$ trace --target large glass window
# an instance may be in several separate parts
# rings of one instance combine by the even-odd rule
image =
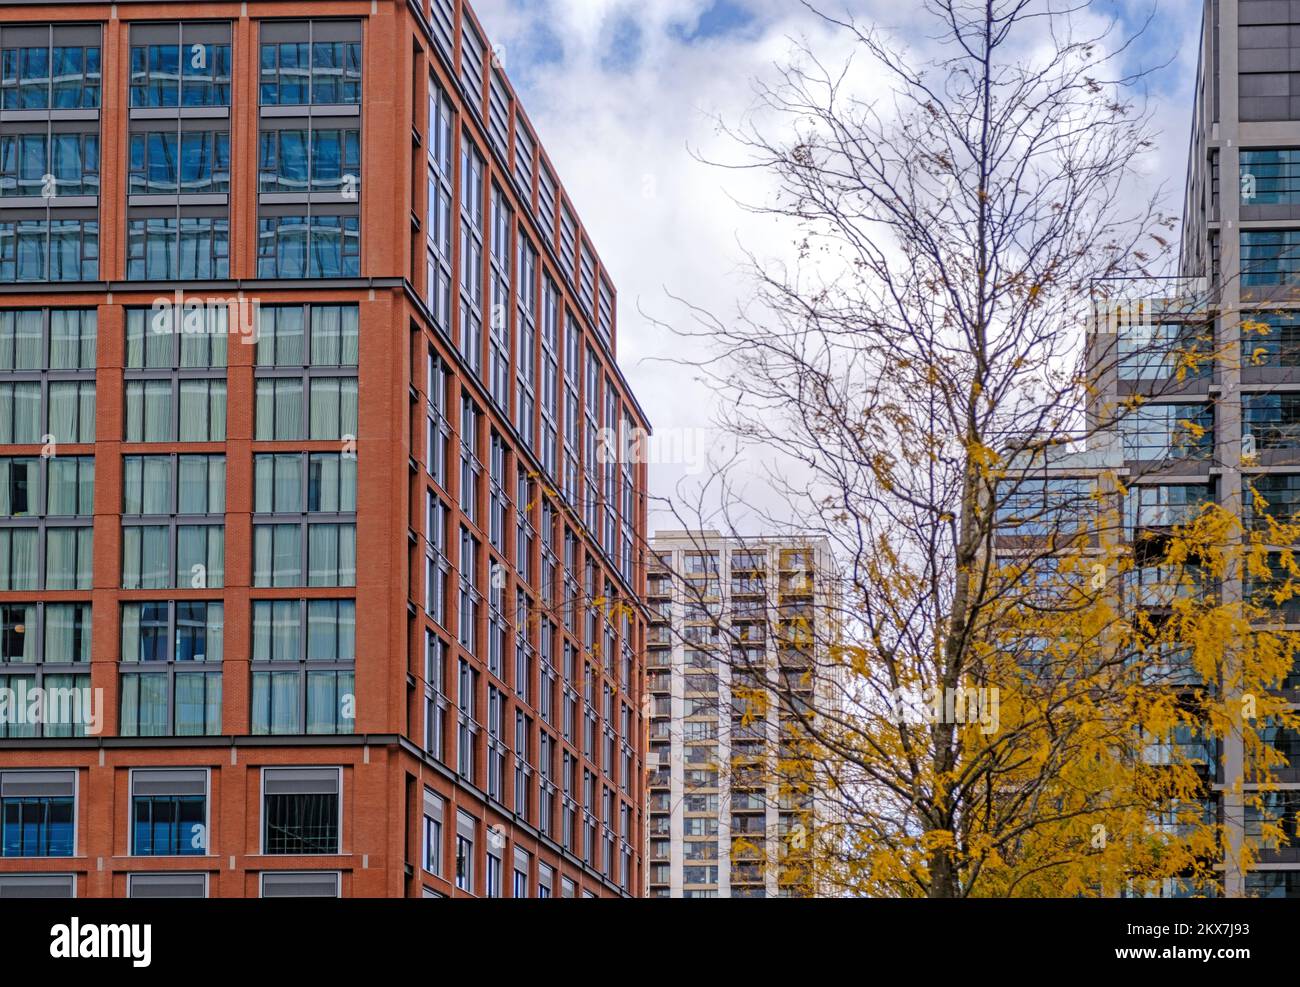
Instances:
[[[97,133],[78,132],[50,134],[43,130],[39,132],[0,134],[0,197],[24,196],[49,199],[61,196],[93,196],[99,193],[100,167],[99,138]]]
[[[178,313],[170,308],[157,310],[129,309],[126,314],[126,363],[124,437],[127,442],[181,441],[186,442],[224,441],[226,433],[226,360],[228,311],[224,305],[214,304],[194,312]]]
[[[1152,484],[1130,486],[1126,500],[1126,528],[1131,537],[1136,530],[1148,528],[1167,528],[1188,523],[1194,519],[1205,506],[1213,501],[1213,487],[1209,484]]]
[[[123,514],[130,516],[162,516],[176,514],[188,516],[223,515],[225,510],[225,457],[221,455],[182,455],[125,456],[123,463]]]
[[[306,214],[289,210],[280,215],[262,216],[259,220],[258,263],[258,278],[323,278],[356,277],[360,276],[360,233],[359,218],[354,215]]]
[[[0,282],[93,281],[98,278],[98,220],[92,217],[59,213],[48,218],[0,219]]]
[[[341,774],[338,768],[266,768],[263,772],[263,853],[297,855],[322,854],[336,854],[341,852],[340,815]]]
[[[1270,518],[1283,525],[1300,524],[1300,474],[1266,473],[1243,478],[1243,513],[1246,527],[1250,530],[1268,531]]]
[[[76,773],[72,771],[15,771],[0,772],[0,817],[3,823],[3,839],[0,848],[4,857],[70,857],[74,854],[76,821],[75,802]]]
[[[223,604],[213,601],[159,601],[122,604],[121,693],[120,733],[124,736],[191,736],[220,734],[221,725],[221,672],[224,626]]]
[[[1256,449],[1289,449],[1300,448],[1300,393],[1283,392],[1279,393],[1255,393],[1242,395],[1243,438],[1249,441],[1253,440]]]
[[[0,32],[0,107],[5,110],[80,109],[97,109],[101,100],[101,51],[97,40],[98,28],[60,25],[31,27],[14,22],[5,25]]]
[[[361,159],[359,129],[313,128],[307,129],[262,130],[259,143],[259,191],[275,193],[338,192],[354,200],[359,190]]]
[[[1243,230],[1240,235],[1242,286],[1249,287],[1293,284],[1300,276],[1300,229],[1283,230]]]
[[[264,23],[260,56],[260,101],[263,106],[356,104],[361,103],[362,58],[359,23],[344,21],[303,21],[293,22]]]
[[[313,306],[308,308],[268,306],[261,309],[257,354],[258,374],[256,382],[256,438],[262,440],[354,438],[357,432],[357,377],[348,369],[357,366],[359,314],[356,306]]]
[[[1293,310],[1270,310],[1243,313],[1240,318],[1241,358],[1243,367],[1291,367],[1300,365],[1300,313]]]
[[[229,220],[224,216],[177,215],[171,210],[165,215],[130,219],[127,224],[127,280],[223,280],[229,278]]]
[[[85,736],[97,712],[86,704],[90,699],[90,678],[91,606],[87,603],[53,603],[21,602],[0,605],[0,684],[20,695],[22,690],[45,689],[48,695],[60,700],[48,703],[39,722],[9,716],[0,727],[0,737],[58,737]]]
[[[205,855],[208,847],[207,798],[207,772],[203,769],[135,769],[131,773],[132,826],[131,835],[131,854],[139,856]]]
[[[1213,450],[1213,411],[1210,406],[1185,404],[1150,404],[1137,407],[1126,414],[1120,421],[1126,459],[1149,460],[1195,458],[1205,458]]]
[[[1118,374],[1120,379],[1133,381],[1185,379],[1208,375],[1212,369],[1211,358],[1215,350],[1212,329],[1202,324],[1168,323],[1125,326],[1118,340]]]
[[[356,545],[356,460],[344,454],[266,454],[255,457],[254,526],[254,586],[330,586],[355,585]]]
[[[428,157],[426,233],[426,301],[437,325],[445,333],[450,333],[451,281],[452,276],[451,253],[454,191],[453,166],[454,111],[448,98],[432,76],[429,83],[427,153]]]
[[[1279,149],[1241,150],[1239,161],[1241,176],[1241,201],[1243,205],[1270,205],[1300,203],[1300,149]]]
[[[230,24],[213,23],[145,24],[133,26],[130,56],[130,107],[135,108],[188,107],[226,107],[230,105],[231,65]]]
[[[484,162],[468,134],[463,133],[461,138],[460,253],[460,331],[459,348],[462,355],[476,373],[480,370],[482,359],[484,203]]]
[[[355,678],[355,600],[259,600],[253,602],[252,697],[251,732],[257,735],[348,734],[354,732],[356,715]]]
[[[132,132],[130,139],[128,180],[131,194],[201,195],[228,192],[230,180],[230,140],[228,131],[171,131]]]

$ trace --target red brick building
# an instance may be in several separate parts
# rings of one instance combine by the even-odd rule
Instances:
[[[642,885],[644,466],[603,458],[600,435],[647,425],[617,366],[614,288],[467,3],[461,0],[19,3],[0,15],[0,896],[637,895]]]

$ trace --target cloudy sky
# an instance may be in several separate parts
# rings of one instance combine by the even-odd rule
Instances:
[[[753,105],[753,80],[768,77],[790,51],[792,38],[806,39],[823,60],[834,65],[850,53],[847,40],[795,0],[471,0],[619,290],[619,360],[658,434],[676,439],[679,461],[651,465],[651,494],[663,499],[695,484],[700,456],[718,439],[709,431],[716,411],[709,389],[672,358],[692,355],[682,340],[653,323],[686,324],[686,310],[674,297],[726,317],[746,295],[741,247],[779,256],[788,251],[793,233],[742,210],[734,200],[763,202],[767,190],[761,177],[723,170],[697,160],[735,160],[739,151],[717,129],[717,119],[737,123]],[[1162,131],[1160,148],[1148,166],[1152,182],[1167,180],[1173,212],[1181,205],[1201,0],[1092,0],[1094,14],[1120,17],[1130,25],[1155,17],[1137,56],[1163,66],[1148,82]],[[823,0],[829,12],[845,12],[906,39],[916,38],[915,0]],[[650,528],[678,526],[660,506]],[[763,456],[751,455],[754,485],[760,484]]]

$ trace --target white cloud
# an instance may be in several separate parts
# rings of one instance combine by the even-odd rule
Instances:
[[[685,313],[668,292],[725,318],[746,295],[741,245],[776,254],[788,253],[794,234],[765,217],[748,215],[731,200],[764,201],[768,187],[762,175],[721,170],[696,160],[691,151],[708,158],[736,160],[737,148],[716,131],[715,117],[736,123],[753,104],[752,78],[768,74],[790,49],[790,36],[807,36],[828,64],[837,64],[848,51],[847,41],[795,0],[732,0],[755,14],[755,22],[743,29],[686,45],[669,27],[685,23],[688,33],[714,0],[477,0],[473,4],[493,41],[506,44],[507,66],[541,138],[619,290],[619,361],[656,430],[709,426],[717,409],[712,391],[693,379],[690,369],[658,361],[685,355],[683,341],[648,322],[638,310],[669,323],[684,324]],[[1180,205],[1195,49],[1184,45],[1178,65],[1163,75],[1168,90],[1155,93],[1166,129],[1155,171],[1170,181],[1172,207]],[[629,22],[639,26],[640,58],[611,69],[607,60],[616,29]],[[1163,11],[1162,31],[1192,37],[1197,0],[1180,0]],[[544,28],[563,45],[562,61],[514,65],[512,57],[536,50],[536,32]],[[652,495],[669,496],[686,469],[656,466],[651,469]],[[868,18],[873,8],[886,26],[912,5],[880,0],[854,4]],[[657,514],[650,526],[677,527],[671,518]]]

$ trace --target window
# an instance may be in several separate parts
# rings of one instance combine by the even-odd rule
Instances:
[[[283,206],[270,215],[264,206],[259,217],[258,252],[258,277],[270,279],[327,278],[360,277],[360,233],[359,218],[356,214],[306,213],[291,206]]]
[[[307,855],[318,854],[337,854],[341,852],[341,768],[264,768],[263,773],[263,829],[262,850],[264,854]]]
[[[229,276],[229,219],[224,217],[191,215],[168,215],[129,219],[127,223],[127,280],[226,280]]]
[[[1241,190],[1241,201],[1243,205],[1280,205],[1300,203],[1300,152],[1296,149],[1272,149],[1250,150],[1243,149],[1239,153],[1239,162],[1242,181]]]
[[[425,789],[423,808],[423,844],[422,861],[424,870],[438,876],[442,876],[442,846],[445,805],[445,800],[430,790]]]
[[[0,311],[0,370],[7,371],[0,385],[0,444],[89,443],[95,441],[95,345],[96,319],[93,310],[30,310]]]
[[[122,589],[161,589],[166,588],[215,589],[224,587],[224,523],[186,523],[174,517],[164,524],[124,522],[122,529]]]
[[[124,437],[127,442],[217,442],[225,440],[227,387],[225,373],[229,310],[222,303],[183,313],[166,307],[158,310],[128,309],[126,315],[126,352]]]
[[[1241,343],[1241,358],[1243,368],[1264,367],[1268,368],[1300,366],[1300,321],[1296,320],[1300,313],[1290,310],[1271,310],[1242,313],[1240,321]]]
[[[310,600],[255,600],[253,605],[251,732],[255,735],[334,735],[354,733],[356,714],[355,679],[355,600],[314,599]]]
[[[1123,417],[1120,423],[1126,459],[1136,460],[1203,458],[1209,455],[1213,448],[1213,409],[1205,405],[1165,404],[1151,404],[1137,407]]]
[[[463,525],[460,529],[460,554],[458,574],[458,628],[460,644],[473,654],[477,654],[477,634],[479,614],[481,607],[482,595],[478,587],[478,568],[479,544]]]
[[[133,195],[206,195],[229,192],[230,176],[230,136],[227,130],[149,130],[132,132],[130,136],[128,166],[128,191]],[[165,264],[159,259],[159,270],[165,269]]]
[[[512,896],[516,898],[528,898],[529,875],[531,867],[531,858],[527,851],[520,848],[514,848],[514,862]]]
[[[58,458],[0,458],[0,589],[90,589],[93,530],[86,525],[93,512],[94,457],[69,456]]]
[[[452,386],[450,368],[430,348],[426,361],[426,378],[427,428],[425,458],[426,471],[444,491],[449,490],[447,468],[451,437],[451,429],[448,404]]]
[[[120,733],[124,736],[200,736],[221,733],[221,665],[223,654],[224,618],[223,604],[215,601],[157,601],[122,603],[121,698]]]
[[[1243,287],[1248,287],[1293,284],[1300,278],[1300,229],[1281,230],[1243,230],[1240,234],[1241,264],[1241,282]]]
[[[1096,510],[1097,502],[1092,495],[1096,485],[1091,480],[1076,478],[1045,478],[1041,476],[1000,481],[997,489],[995,513],[995,523],[999,534],[1022,536],[1046,536],[1072,533],[1081,527],[1086,528]],[[696,619],[711,620],[717,607],[697,601],[687,600],[687,612],[696,614]],[[764,580],[733,580],[733,588],[763,593]],[[761,614],[763,601],[758,601]]]
[[[130,774],[132,811],[131,854],[138,856],[204,855],[208,849],[207,796],[207,771],[203,769],[133,769]]]
[[[356,459],[340,453],[291,453],[255,455],[254,472],[254,586],[333,586],[356,585]]]
[[[460,80],[470,97],[467,101],[475,113],[481,115],[483,111],[483,98],[485,47],[483,40],[470,22],[469,18],[463,18],[462,29],[461,60]]]
[[[537,213],[537,218],[542,234],[548,242],[554,244],[556,220],[555,205],[556,205],[557,183],[547,163],[542,160],[539,172],[539,183]]]
[[[359,312],[356,306],[267,306],[260,309],[257,358],[255,438],[259,440],[354,439],[357,432],[357,376]]]
[[[426,233],[426,301],[437,325],[446,335],[450,333],[451,285],[452,278],[451,245],[453,214],[453,159],[454,111],[445,93],[431,75],[429,83],[428,100],[429,123],[426,145],[428,157]]]
[[[460,329],[459,350],[476,375],[481,369],[482,351],[483,263],[483,225],[484,162],[468,134],[463,133],[461,140],[460,251]]]
[[[39,131],[0,134],[0,197],[25,197],[52,200],[49,204],[54,206],[60,196],[98,196],[100,186],[100,148],[98,132],[48,133],[43,126]],[[53,177],[52,185],[47,176]]]
[[[1131,538],[1136,529],[1157,528],[1166,528],[1191,522],[1204,506],[1213,501],[1213,488],[1207,484],[1158,484],[1134,486],[1129,488],[1126,505],[1126,526]]]
[[[128,455],[123,458],[123,498],[122,513],[126,516],[162,516],[175,515],[192,516],[225,515],[225,457],[221,455],[191,454],[164,454],[160,455]]]
[[[3,841],[1,849],[4,857],[72,857],[75,849],[76,807],[76,772],[71,770],[0,771],[0,816],[3,822]]]
[[[497,408],[508,415],[510,402],[510,297],[512,257],[511,233],[513,226],[513,214],[500,187],[493,184],[491,200],[491,225],[490,282],[491,310],[489,341],[489,392]]]
[[[426,490],[425,589],[426,596],[425,605],[426,612],[441,626],[448,627],[446,610],[451,568],[447,554],[447,533],[449,522],[449,508],[431,490]]]
[[[96,217],[75,215],[70,209],[56,213],[51,212],[48,218],[0,219],[0,282],[93,281],[98,278],[98,243],[99,225]]]
[[[360,134],[359,129],[341,129],[336,126],[318,127],[314,124],[305,129],[262,130],[259,142],[259,191],[263,193],[341,193],[350,200],[358,197],[361,165]]]
[[[0,29],[0,108],[7,110],[45,110],[99,109],[101,100],[101,55],[98,26],[66,25],[22,25],[12,21]]]
[[[502,861],[500,856],[489,849],[486,854],[486,895],[490,898],[502,898]]]
[[[457,773],[472,783],[476,782],[475,769],[475,748],[480,727],[476,717],[476,708],[478,673],[464,658],[458,659],[457,718]]]
[[[474,525],[478,523],[478,494],[482,470],[482,466],[478,456],[478,437],[481,412],[467,395],[462,395],[460,430],[460,508]]]
[[[96,367],[96,349],[97,317],[94,309],[7,309],[0,312],[0,371],[94,371]]]
[[[1254,443],[1256,449],[1289,449],[1300,448],[1300,393],[1283,392],[1243,394],[1241,398],[1243,418],[1243,438]]]
[[[348,105],[361,103],[362,60],[360,23],[354,21],[262,22],[260,57],[260,101],[262,106]]]
[[[229,23],[215,22],[184,24],[140,24],[131,26],[130,107],[135,108],[186,107],[229,107],[230,101],[231,52]]]
[[[1268,531],[1270,518],[1283,525],[1291,525],[1300,521],[1300,474],[1265,473],[1243,478],[1243,514],[1247,530]]]
[[[503,693],[490,683],[487,688],[488,724],[487,759],[487,791],[489,798],[497,802],[502,802],[504,798],[504,766],[508,750],[503,739],[503,721],[505,713],[505,701]]]
[[[521,231],[518,238],[519,276],[516,330],[515,424],[524,444],[539,452],[534,431],[536,372],[536,318],[537,302],[536,293],[537,254]]]
[[[444,743],[447,716],[450,705],[447,695],[446,676],[448,669],[449,645],[431,631],[425,630],[425,749],[436,759],[442,762],[445,758]]]
[[[477,821],[466,813],[457,811],[457,820],[455,871],[455,885],[457,889],[470,893],[474,892],[474,846],[477,827]]]
[[[1167,323],[1124,325],[1118,340],[1118,375],[1121,380],[1140,381],[1169,381],[1208,376],[1211,372],[1214,349],[1213,328],[1204,324]]]
[[[89,728],[93,733],[96,710],[88,704],[91,700],[89,668],[91,632],[91,606],[87,603],[21,602],[0,605],[0,687],[11,689],[17,697],[41,688],[50,699],[37,722],[23,716],[8,716],[0,726],[0,737],[56,737],[85,736]]]

